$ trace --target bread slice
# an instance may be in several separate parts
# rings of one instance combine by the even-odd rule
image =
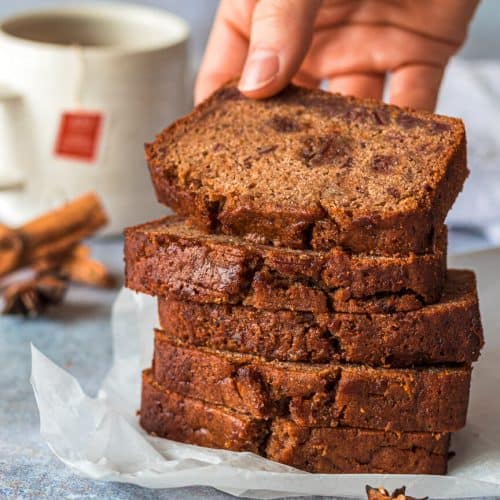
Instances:
[[[221,235],[208,235],[188,225],[184,219],[177,217],[168,217],[161,220],[130,228],[125,231],[126,285],[135,290],[157,296],[173,295],[178,298],[208,303],[246,304],[268,309],[286,309],[321,312],[332,310],[348,312],[385,312],[417,309],[426,303],[436,302],[441,295],[446,269],[446,229],[437,234],[433,253],[400,257],[376,257],[364,254],[351,254],[338,248],[323,252],[294,250],[255,244],[236,237]]]
[[[143,384],[140,423],[145,430],[153,435],[191,444],[237,451],[249,451],[260,454],[268,458],[312,472],[333,473],[391,473],[442,474],[446,473],[449,441],[449,433],[398,432],[345,428],[313,428],[299,427],[290,420],[278,418],[272,421],[265,421],[218,406],[166,390],[153,380],[150,370],[143,373]]]
[[[450,437],[449,433],[437,433],[412,432],[400,433],[347,428],[311,428],[298,426],[290,420],[277,419],[271,426],[271,432],[267,442],[266,455],[270,459],[311,472],[326,473],[383,473],[406,474],[446,474]]]
[[[158,298],[158,309],[161,328],[181,340],[192,345],[256,355],[272,360],[321,363],[334,361],[398,367],[448,363],[471,363],[477,359],[484,341],[479,311],[474,272],[465,270],[450,270],[441,302],[415,311],[391,314],[307,313],[286,310],[272,311],[245,306],[226,304],[205,304],[168,298]]]
[[[153,377],[167,389],[214,404],[224,405],[236,411],[249,414],[261,419],[286,416],[301,426],[343,426],[385,430],[439,432],[459,430],[465,423],[468,401],[471,370],[469,366],[395,369],[370,367],[362,365],[285,363],[267,361],[259,357],[193,347],[159,330],[155,334],[155,348],[153,362]]]
[[[217,91],[190,114],[161,132],[153,143],[146,146],[146,155],[158,199],[182,215],[190,217],[203,228],[278,246],[326,250],[340,245],[355,252],[369,252],[386,255],[430,252],[434,234],[441,226],[467,175],[465,131],[461,120],[386,105],[377,101],[363,100],[291,86],[272,98],[258,101],[245,98],[234,85],[227,85]]]
[[[268,423],[263,420],[256,419],[248,415],[238,413],[228,408],[222,408],[212,405],[208,405],[200,400],[189,398],[165,389],[159,383],[155,381],[150,370],[143,371],[142,398],[140,413],[140,423],[143,428],[155,435],[202,446],[229,449],[235,451],[251,451],[255,453],[261,452],[268,434]]]

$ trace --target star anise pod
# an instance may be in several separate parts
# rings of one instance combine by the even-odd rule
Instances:
[[[2,314],[8,314],[30,316],[38,316],[50,306],[60,304],[64,298],[67,288],[67,282],[49,274],[45,274],[34,278],[7,286],[2,293],[3,303]]]
[[[366,491],[368,500],[427,500],[428,496],[421,499],[414,498],[416,497],[407,496],[405,492],[406,488],[405,486],[394,490],[391,495],[386,489],[380,487],[376,488],[366,485]]]

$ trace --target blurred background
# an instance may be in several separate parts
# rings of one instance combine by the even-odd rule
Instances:
[[[482,0],[471,27],[469,39],[460,54],[461,57],[470,58],[500,58],[500,32],[498,23],[500,16],[500,2],[496,0]],[[186,19],[191,26],[192,32],[193,66],[196,67],[202,56],[204,47],[218,2],[217,0],[140,0],[135,3],[164,8]],[[16,2],[0,2],[0,18],[23,10],[55,5],[54,1],[48,0],[16,0]],[[64,4],[84,4],[93,2],[65,0]]]

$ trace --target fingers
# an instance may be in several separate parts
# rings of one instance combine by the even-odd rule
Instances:
[[[338,92],[345,95],[349,95],[364,98],[382,99],[383,95],[385,78],[383,74],[369,73],[359,73],[361,74],[341,75],[337,76],[330,79],[328,85],[328,90],[332,92]]]
[[[477,6],[479,0],[442,0],[394,2],[383,2],[371,1],[357,2],[350,1],[325,1],[321,13],[316,22],[316,27],[328,27],[342,22],[348,17],[350,22],[354,24],[370,24],[393,25],[414,33],[453,44],[458,48],[463,42],[467,33],[467,28]]]
[[[409,64],[428,64],[434,66],[444,66],[451,55],[455,50],[456,46],[421,35],[393,26],[347,24],[320,31],[315,37],[310,51],[304,63],[303,69],[311,74],[319,74],[331,77],[347,74],[370,73],[383,73],[392,71]]]
[[[406,106],[418,109],[434,110],[436,103],[440,86],[444,71],[444,67],[440,66],[418,65],[408,65],[395,70],[391,75],[390,82],[390,102],[399,106]]]
[[[291,81],[296,85],[297,85],[309,88],[317,88],[321,85],[321,80],[314,77],[306,73],[299,70],[295,75]]]
[[[434,110],[440,86],[444,71],[443,67],[424,65],[408,65],[395,70],[390,76],[390,102],[399,106],[430,110]],[[330,79],[328,89],[332,92],[338,92],[342,94],[365,98],[383,99],[385,75],[377,74],[354,74],[352,75],[340,75]]]
[[[250,35],[250,47],[239,85],[240,90],[248,96],[254,98],[263,98],[275,94],[287,85],[298,71],[311,43],[314,22],[316,14],[320,4],[320,0],[261,0],[256,4],[253,14]]]
[[[250,2],[246,2],[247,11],[238,11],[237,6],[241,4],[232,0],[223,0],[218,10],[199,72],[195,87],[195,105],[203,100],[229,80],[239,76],[243,68],[248,48],[247,39],[236,26],[250,22],[251,7]]]

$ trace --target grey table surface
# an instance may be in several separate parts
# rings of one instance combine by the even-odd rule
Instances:
[[[111,362],[110,310],[117,291],[104,291],[74,287],[70,290],[65,304],[39,319],[24,319],[16,317],[0,317],[0,498],[114,498],[118,499],[153,498],[205,498],[222,499],[231,497],[213,489],[199,487],[165,490],[149,490],[126,484],[98,482],[79,477],[55,458],[39,435],[38,412],[29,380],[31,360],[30,347],[31,342],[58,364],[73,374],[81,383],[84,390],[91,395],[95,394]],[[118,240],[103,240],[93,244],[94,255],[106,262],[117,276],[122,276],[122,243]],[[481,242],[465,239],[451,235],[452,248],[485,246]]]

